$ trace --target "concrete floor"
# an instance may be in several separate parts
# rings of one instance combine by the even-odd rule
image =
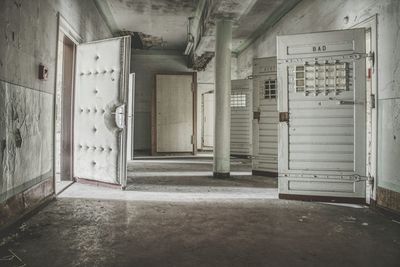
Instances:
[[[380,214],[366,207],[299,202],[274,199],[267,193],[275,190],[272,179],[257,178],[256,187],[251,187],[251,176],[247,175],[231,181],[210,182],[201,175],[192,177],[193,185],[182,176],[166,176],[158,178],[161,183],[149,173],[150,183],[145,185],[144,178],[137,177],[131,172],[130,186],[138,186],[136,190],[122,191],[75,184],[62,193],[59,198],[32,217],[6,233],[0,240],[0,266],[400,266],[400,222]],[[150,173],[155,169],[149,163],[140,163]],[[168,172],[178,172],[177,168],[165,163]],[[195,173],[208,170],[199,167],[192,167]],[[245,166],[239,164],[236,171],[245,172]],[[161,185],[169,180],[174,185]],[[143,201],[152,194],[151,201]],[[167,189],[157,191],[161,186]],[[205,181],[205,185],[201,185],[200,181]]]
[[[178,158],[143,160],[130,161],[128,168],[128,189],[132,189],[137,190],[146,185],[173,186],[181,186],[182,188],[186,186],[222,187],[277,188],[277,179],[251,175],[251,161],[248,159],[243,159],[233,158],[231,161],[231,178],[227,179],[212,179],[213,161],[209,158],[199,157],[197,158]]]

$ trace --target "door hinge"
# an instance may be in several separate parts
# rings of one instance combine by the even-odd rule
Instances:
[[[374,183],[374,177],[372,176],[368,176],[368,181],[367,179],[368,183],[368,184],[373,185]]]
[[[376,99],[375,94],[372,94],[370,95],[371,99],[371,109],[375,109],[376,107]]]
[[[279,112],[279,122],[289,122],[289,112]]]
[[[371,60],[372,66],[374,69],[375,61],[375,52],[371,51],[367,54],[367,57]]]
[[[195,136],[191,135],[190,140],[191,140],[191,144],[194,144],[194,137]]]

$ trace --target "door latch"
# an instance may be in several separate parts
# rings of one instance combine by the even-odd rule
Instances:
[[[289,112],[279,112],[279,122],[289,122]]]
[[[118,106],[115,111],[116,112],[113,112],[115,120],[116,126],[120,129],[124,129],[125,127],[125,104]]]
[[[356,103],[354,101],[344,100],[340,100],[336,103],[338,103],[338,105],[353,105]]]
[[[375,109],[376,107],[376,99],[375,94],[371,94],[370,97],[371,95],[371,109]]]

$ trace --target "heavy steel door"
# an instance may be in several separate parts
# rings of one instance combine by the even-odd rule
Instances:
[[[74,178],[85,179],[126,186],[126,135],[127,111],[129,75],[130,57],[130,37],[121,37],[77,45],[75,92],[74,133]]]
[[[278,120],[277,103],[278,89],[276,71],[276,57],[270,57],[266,58],[258,58],[253,60],[253,124],[253,160],[252,164],[253,174],[264,175],[275,177],[277,177],[278,161]]]
[[[210,92],[203,93],[202,96],[202,128],[201,126],[202,132],[202,141],[201,146],[203,150],[209,150],[213,149],[214,143],[214,116],[215,102],[214,91],[208,91]]]
[[[252,156],[252,96],[252,80],[246,79],[242,79],[240,80],[232,80],[231,93],[231,129],[230,133],[231,137],[231,155],[237,155]]]
[[[364,29],[349,30],[282,36],[277,37],[278,57],[278,83],[280,88],[278,101],[279,119],[279,193],[281,198],[301,198],[365,202],[366,148],[366,119],[365,34]]]

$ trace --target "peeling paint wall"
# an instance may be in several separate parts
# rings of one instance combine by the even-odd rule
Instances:
[[[345,29],[365,20],[376,14],[378,15],[378,95],[378,174],[377,180],[378,186],[395,191],[400,193],[400,107],[400,0],[341,0],[335,1],[303,0],[274,26],[238,56],[238,75],[240,79],[252,74],[252,58],[276,56],[276,36],[278,35]],[[348,15],[348,23],[344,18]]]
[[[8,199],[31,188],[42,181],[53,177],[53,120],[57,34],[57,15],[59,11],[84,41],[112,37],[110,32],[92,1],[67,0],[1,0],[0,5],[0,205],[0,210]],[[41,62],[49,68],[49,76],[47,81],[39,81],[38,76],[38,67]],[[44,190],[43,198],[51,192]]]

